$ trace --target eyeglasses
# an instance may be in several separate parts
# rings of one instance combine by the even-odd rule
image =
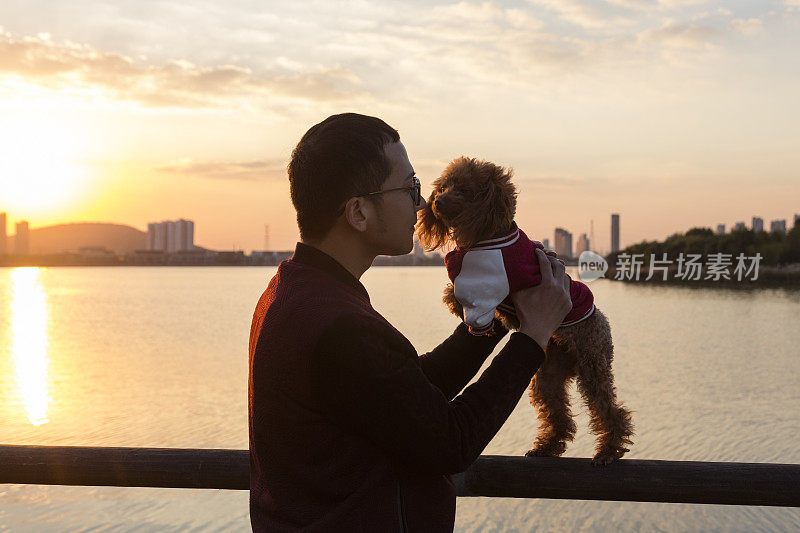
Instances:
[[[413,176],[413,184],[410,186],[393,188],[389,189],[372,192],[357,196],[363,197],[382,194],[389,192],[400,190],[405,190],[409,192],[416,208],[421,204],[421,184],[417,176]],[[344,205],[337,211],[337,216],[341,215],[344,211],[345,206]]]
[[[415,206],[419,206],[421,201],[421,184],[417,176],[413,176],[413,182],[412,186],[394,188],[368,193],[360,196],[368,196],[381,194],[397,190],[404,190],[409,191],[410,194]]]

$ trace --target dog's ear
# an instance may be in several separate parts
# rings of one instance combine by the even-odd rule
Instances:
[[[496,207],[495,212],[496,222],[498,229],[510,226],[513,222],[515,218],[517,202],[517,190],[512,181],[513,173],[512,167],[506,170],[501,167],[497,167],[494,179],[490,181],[490,196],[493,197],[492,204]]]
[[[432,204],[435,198],[435,193],[431,193],[426,205],[418,214],[418,221],[416,225],[416,231],[421,245],[427,251],[433,251],[443,246],[448,239],[449,233],[449,229],[440,219],[436,217],[432,210]]]
[[[481,240],[489,238],[502,231],[509,229],[515,218],[517,191],[511,180],[513,169],[506,170],[502,167],[487,162],[479,161],[477,163],[483,182],[482,190],[476,197],[476,203],[463,211],[469,215],[459,219],[458,223],[454,224],[453,237],[461,246],[471,247]]]

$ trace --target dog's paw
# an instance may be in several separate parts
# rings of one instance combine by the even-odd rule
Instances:
[[[566,442],[555,442],[553,443],[548,443],[544,445],[537,445],[532,449],[525,453],[525,457],[557,457],[562,455],[566,449]]]
[[[616,449],[607,449],[599,451],[594,457],[590,463],[594,466],[605,466],[614,462],[623,456],[630,449],[622,448]]]

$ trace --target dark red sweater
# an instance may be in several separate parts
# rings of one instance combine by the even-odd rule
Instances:
[[[257,304],[251,329],[249,355],[250,518],[253,531],[453,531],[455,512],[455,491],[449,475],[465,470],[479,455],[511,413],[545,355],[535,340],[515,332],[478,380],[457,397],[507,331],[498,325],[496,335],[475,337],[463,323],[436,349],[419,357],[408,340],[371,307],[365,287],[334,259],[313,247],[298,243],[293,259],[282,262]]]

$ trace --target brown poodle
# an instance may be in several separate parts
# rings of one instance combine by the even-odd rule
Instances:
[[[508,293],[522,287],[512,279],[511,270],[524,271],[528,287],[539,282],[538,263],[532,248],[518,248],[522,244],[541,247],[541,243],[529,240],[514,224],[517,192],[511,181],[512,172],[488,162],[462,157],[452,161],[433,185],[433,191],[416,225],[421,243],[429,250],[455,244],[455,249],[447,254],[446,262],[451,281],[445,288],[443,300],[452,313],[465,320],[474,334],[491,333],[491,323],[496,316],[508,329],[519,329],[519,324]],[[533,447],[526,456],[561,456],[576,432],[567,391],[572,380],[577,377],[578,388],[590,411],[590,427],[597,436],[596,454],[591,464],[606,465],[623,456],[632,442],[633,428],[631,413],[617,401],[612,372],[613,346],[609,323],[605,315],[594,306],[592,296],[585,284],[571,280],[573,311],[578,310],[578,298],[588,300],[588,311],[580,310],[577,320],[569,315],[552,336],[546,348],[547,358],[532,380],[530,391],[531,403],[538,409],[541,425]]]

